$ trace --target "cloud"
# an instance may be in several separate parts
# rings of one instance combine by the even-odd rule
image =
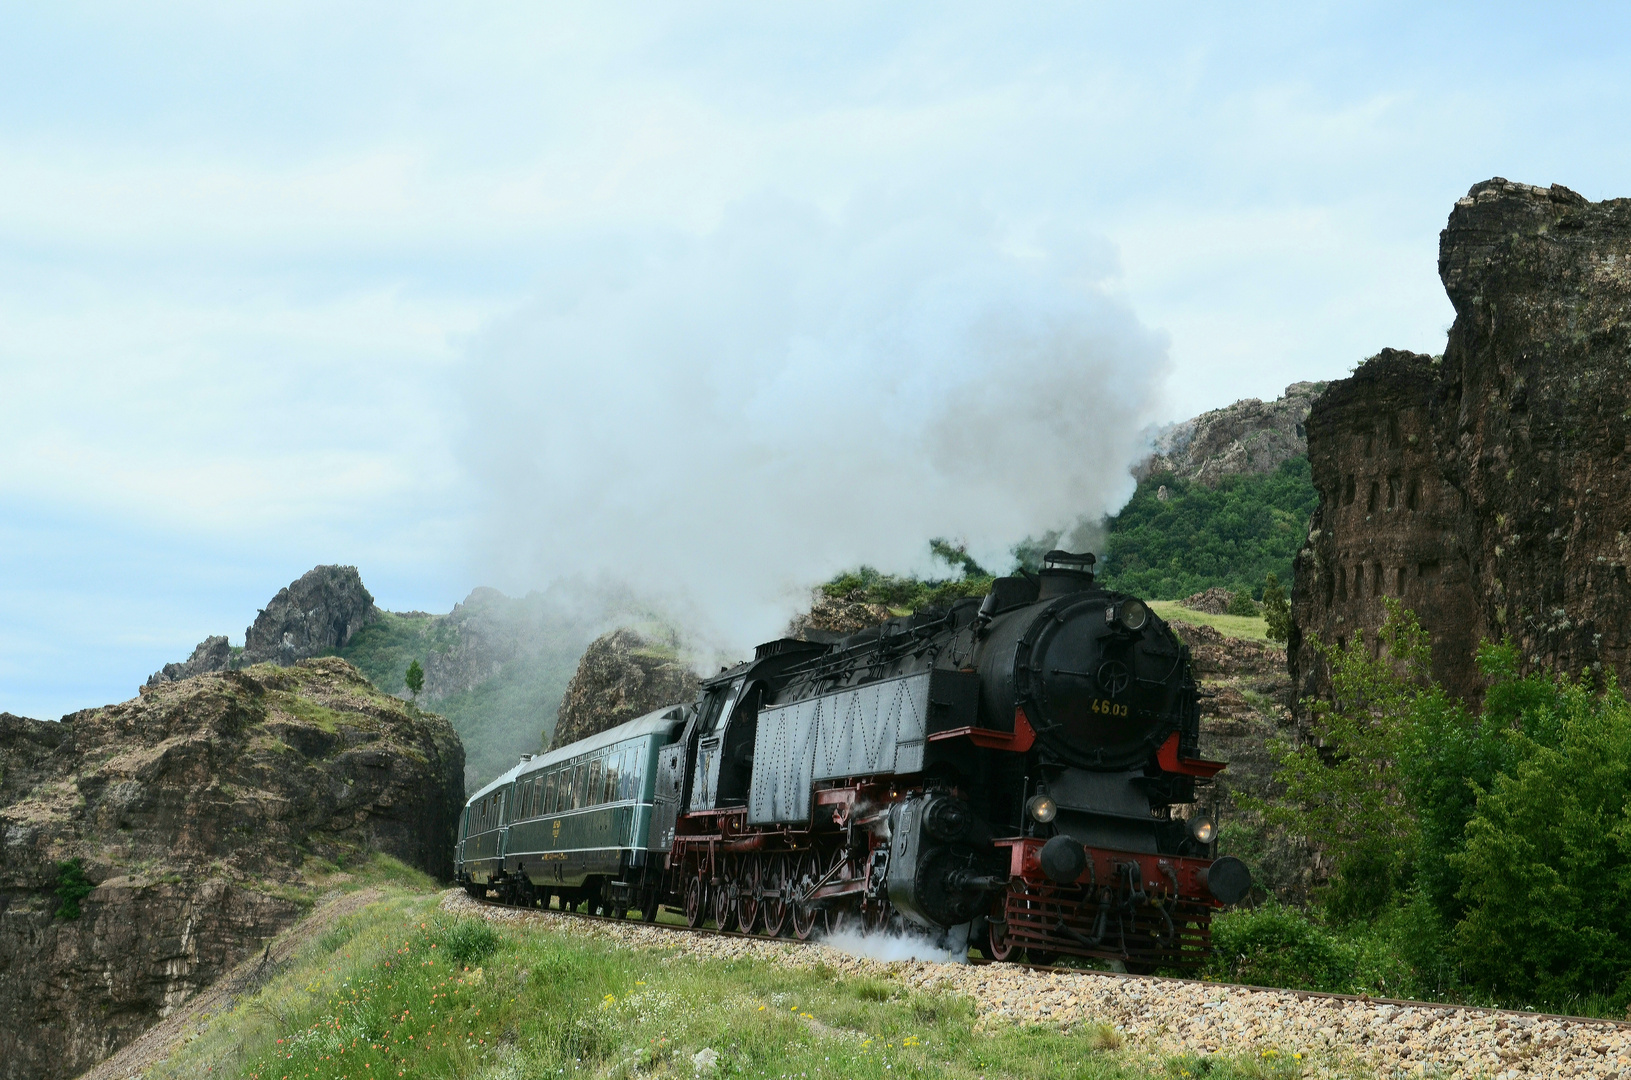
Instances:
[[[899,570],[923,564],[929,537],[955,537],[992,562],[1029,534],[1115,509],[1131,489],[1127,473],[1167,372],[1166,342],[1105,289],[1115,270],[1107,244],[1060,225],[1016,232],[978,209],[858,202],[837,216],[798,202],[768,197],[737,203],[706,236],[653,236],[606,247],[612,254],[555,275],[525,309],[495,325],[474,343],[464,383],[464,459],[485,510],[477,536],[483,566],[513,589],[565,577],[606,575],[687,605],[739,647],[774,634],[815,581],[860,562]]]

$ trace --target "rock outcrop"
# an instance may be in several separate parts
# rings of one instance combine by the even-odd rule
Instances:
[[[1302,693],[1322,693],[1326,676],[1310,639],[1373,641],[1386,595],[1416,610],[1434,640],[1434,675],[1458,693],[1476,698],[1480,688],[1472,653],[1479,639],[1512,638],[1528,668],[1615,670],[1623,682],[1631,673],[1631,511],[1631,464],[1624,455],[1631,426],[1631,222],[1631,199],[1593,203],[1563,187],[1541,188],[1496,179],[1476,185],[1455,207],[1440,242],[1439,273],[1456,313],[1442,360],[1386,351],[1325,392],[1308,420],[1311,463],[1321,502],[1296,568],[1290,662]]]
[[[280,591],[246,631],[243,663],[273,662],[284,665],[342,648],[360,628],[377,618],[379,613],[355,566],[317,566]]]
[[[1304,423],[1314,400],[1326,386],[1320,382],[1297,382],[1287,387],[1282,397],[1266,403],[1258,399],[1244,399],[1233,404],[1166,427],[1157,434],[1152,454],[1133,469],[1138,480],[1168,472],[1211,488],[1227,476],[1255,473],[1272,473],[1285,462],[1307,452]]]
[[[139,698],[49,723],[0,714],[0,972],[0,1079],[74,1076],[128,1041],[296,919],[313,897],[316,878],[381,851],[439,877],[447,877],[463,795],[461,746],[447,722],[380,693],[343,659],[327,658],[207,674],[144,689]],[[92,886],[77,920],[56,917],[59,865],[78,857]]]
[[[1222,587],[1212,587],[1183,599],[1179,605],[1192,611],[1211,614],[1226,614],[1235,595]]]
[[[280,591],[245,631],[245,648],[235,657],[225,636],[206,637],[185,663],[168,663],[145,683],[151,687],[197,675],[256,663],[271,662],[286,666],[303,659],[331,653],[344,647],[361,628],[379,618],[380,613],[354,566],[317,566]]]
[[[227,637],[223,635],[206,637],[195,649],[187,661],[179,663],[167,663],[147,680],[146,686],[151,687],[165,683],[178,681],[198,675],[227,669],[231,665],[233,654]]]
[[[1195,670],[1205,696],[1201,700],[1201,754],[1229,765],[1200,796],[1201,807],[1217,811],[1222,828],[1220,852],[1243,858],[1251,868],[1260,895],[1273,895],[1283,902],[1302,903],[1329,872],[1318,850],[1266,823],[1258,805],[1282,793],[1273,778],[1275,763],[1269,748],[1275,738],[1295,737],[1285,649],[1277,643],[1225,636],[1215,628],[1174,619],[1168,623],[1190,648]]]
[[[877,625],[891,618],[893,613],[884,605],[868,602],[864,590],[857,589],[842,597],[831,596],[818,587],[813,593],[810,610],[794,617],[787,629],[785,636],[802,640],[835,638]]]
[[[698,676],[679,658],[677,641],[656,641],[626,627],[599,637],[586,650],[560,704],[551,746],[560,747],[667,705],[688,702],[695,697],[699,687]]]

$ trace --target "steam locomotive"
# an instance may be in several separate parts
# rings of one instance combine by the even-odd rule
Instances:
[[[1039,572],[998,578],[985,596],[895,619],[833,641],[776,640],[704,684],[695,702],[677,704],[521,763],[468,799],[455,864],[468,891],[517,904],[574,907],[654,919],[662,905],[682,912],[689,925],[804,938],[845,929],[908,928],[978,949],[989,958],[1051,962],[1064,953],[1120,961],[1131,970],[1197,966],[1210,950],[1210,914],[1248,894],[1251,876],[1239,859],[1215,856],[1215,822],[1196,807],[1196,787],[1225,766],[1198,756],[1198,694],[1188,649],[1144,602],[1096,584],[1093,554],[1052,551]]]

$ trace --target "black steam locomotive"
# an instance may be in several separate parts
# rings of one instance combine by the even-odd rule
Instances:
[[[831,642],[778,639],[704,684],[699,697],[521,763],[471,798],[461,826],[457,871],[470,892],[522,904],[586,905],[623,917],[633,908],[652,920],[662,904],[682,911],[690,924],[804,938],[844,928],[910,927],[975,947],[991,958],[1049,961],[1064,953],[1112,959],[1140,968],[1193,966],[1205,959],[1211,912],[1246,896],[1251,876],[1239,859],[1214,857],[1215,823],[1194,809],[1196,784],[1224,766],[1199,758],[1197,689],[1187,649],[1143,601],[1096,585],[1092,555],[1053,551],[1039,573],[997,579],[987,596],[899,618]]]

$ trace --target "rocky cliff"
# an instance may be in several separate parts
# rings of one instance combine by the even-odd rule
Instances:
[[[136,699],[47,723],[0,714],[0,972],[0,1079],[74,1076],[129,1040],[288,925],[311,902],[313,880],[378,851],[447,878],[462,793],[463,750],[448,723],[378,692],[347,662],[330,658],[205,674],[148,688]],[[55,890],[64,861],[79,858],[91,886],[78,919],[58,917]]]
[[[265,660],[286,665],[313,656],[338,655],[354,663],[379,689],[403,699],[410,697],[403,678],[410,662],[418,660],[426,676],[420,700],[448,717],[466,744],[466,785],[474,789],[514,763],[518,755],[538,751],[540,726],[547,742],[561,698],[585,648],[598,634],[621,621],[650,619],[653,615],[626,592],[567,584],[515,599],[490,588],[478,587],[446,614],[379,610],[355,567],[319,566],[278,592],[245,633],[246,646],[233,650],[225,636],[208,636],[185,662],[167,664],[147,681],[148,687]]]
[[[1153,452],[1133,470],[1138,479],[1169,472],[1187,480],[1213,487],[1225,477],[1250,473],[1272,473],[1285,462],[1308,451],[1304,424],[1313,402],[1326,384],[1300,381],[1287,387],[1282,397],[1267,403],[1255,398],[1239,400],[1233,404],[1163,428],[1154,438]]]
[[[289,665],[306,658],[329,654],[344,647],[360,629],[378,619],[380,615],[355,566],[317,566],[280,591],[245,631],[245,647],[235,656],[225,636],[207,637],[184,663],[169,663],[147,680],[150,687],[200,674],[262,662]]]
[[[1308,420],[1310,458],[1321,501],[1296,567],[1291,664],[1302,693],[1321,693],[1326,676],[1311,641],[1373,640],[1385,596],[1395,596],[1417,611],[1434,640],[1434,674],[1460,693],[1476,697],[1479,683],[1471,653],[1478,640],[1511,636],[1527,665],[1570,670],[1612,668],[1625,680],[1631,660],[1631,471],[1625,457],[1631,410],[1631,199],[1593,203],[1563,187],[1540,188],[1496,179],[1476,185],[1456,206],[1440,239],[1439,274],[1457,314],[1441,361],[1388,350],[1322,395]]]
[[[551,745],[559,747],[670,704],[689,702],[696,696],[699,684],[697,677],[679,658],[677,641],[651,639],[629,628],[622,628],[596,639],[586,650],[561,702]]]
[[[1217,811],[1221,827],[1219,852],[1243,858],[1251,868],[1258,896],[1272,895],[1283,902],[1302,903],[1330,872],[1317,849],[1266,824],[1258,805],[1281,794],[1273,778],[1275,763],[1269,748],[1276,738],[1295,738],[1285,647],[1272,642],[1225,636],[1214,628],[1173,619],[1168,624],[1190,648],[1201,691],[1201,755],[1229,763],[1209,788],[1203,784],[1199,799],[1201,807]]]

